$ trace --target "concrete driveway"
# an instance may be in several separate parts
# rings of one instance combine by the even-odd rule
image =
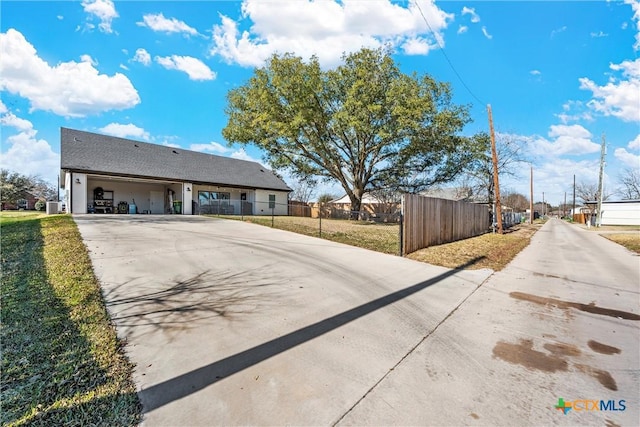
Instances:
[[[365,415],[354,416],[353,410],[438,328],[492,272],[487,270],[455,271],[388,255],[246,223],[198,217],[170,216],[87,215],[74,217],[87,246],[118,334],[128,342],[126,349],[136,368],[134,376],[144,408],[144,422],[148,425],[330,425],[341,422],[374,424],[384,422]],[[422,394],[424,383],[399,384],[403,395]],[[381,410],[392,405],[384,395],[376,394]]]
[[[572,426],[640,426],[640,257],[597,234],[559,220],[550,220],[534,236],[530,244],[503,270],[494,274],[456,311],[369,394],[366,399],[343,418],[342,425],[480,425],[523,426],[561,425]],[[569,408],[565,411],[556,409],[560,398]]]

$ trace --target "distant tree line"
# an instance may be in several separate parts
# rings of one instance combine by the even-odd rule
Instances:
[[[0,169],[0,201],[3,207],[7,205],[17,206],[20,200],[32,198],[40,202],[37,206],[44,210],[45,201],[57,200],[58,196],[58,191],[56,186],[38,176],[30,176],[11,171],[4,169]]]

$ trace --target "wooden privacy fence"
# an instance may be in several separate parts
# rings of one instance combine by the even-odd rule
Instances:
[[[403,199],[403,254],[407,254],[429,246],[446,243],[479,235],[488,232],[490,225],[490,215],[487,206],[465,202],[442,199],[409,194],[404,194]]]

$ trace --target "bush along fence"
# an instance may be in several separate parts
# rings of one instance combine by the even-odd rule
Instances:
[[[431,246],[455,241],[483,234],[487,232],[491,223],[489,210],[486,205],[406,194],[403,197],[403,228],[402,232],[403,238],[402,253],[407,254]]]

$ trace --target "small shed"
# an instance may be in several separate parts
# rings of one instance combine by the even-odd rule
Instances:
[[[601,225],[640,225],[640,200],[623,200],[619,201],[602,201],[602,210]]]

